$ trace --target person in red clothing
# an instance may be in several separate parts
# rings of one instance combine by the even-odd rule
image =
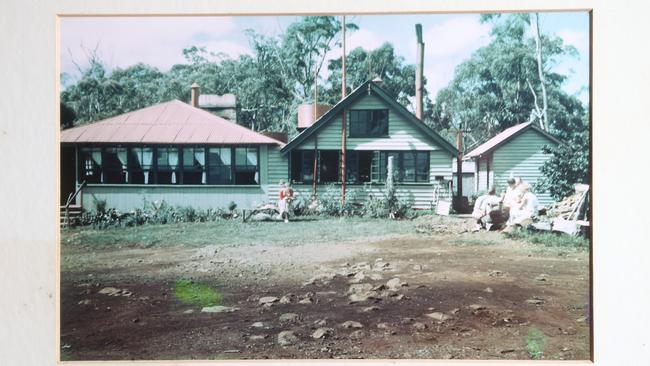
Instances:
[[[280,217],[285,221],[283,222],[288,223],[290,208],[291,201],[293,200],[293,190],[288,183],[287,184],[283,180],[280,184],[281,190],[280,188],[278,206],[279,207]]]

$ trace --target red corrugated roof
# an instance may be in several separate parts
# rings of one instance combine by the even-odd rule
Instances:
[[[522,130],[526,128],[531,125],[531,122],[525,122],[527,123],[522,123],[509,128],[503,131],[471,151],[465,155],[465,158],[471,158],[480,156],[490,151],[498,146]]]
[[[173,100],[85,125],[61,131],[61,143],[140,143],[183,144],[273,144],[284,146],[282,142],[256,132],[200,109],[191,106],[178,100]]]

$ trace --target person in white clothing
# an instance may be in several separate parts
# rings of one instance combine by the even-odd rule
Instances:
[[[510,209],[510,217],[508,223],[509,226],[520,224],[527,219],[531,219],[537,216],[538,208],[539,204],[537,196],[534,193],[530,192],[530,187],[528,183],[523,182],[517,187],[522,193],[520,200]]]
[[[493,210],[498,209],[501,199],[500,197],[496,195],[496,190],[493,186],[488,193],[488,194],[478,197],[474,205],[472,216],[478,221],[473,231],[477,231],[483,228],[490,229],[491,225],[491,218],[490,214]]]

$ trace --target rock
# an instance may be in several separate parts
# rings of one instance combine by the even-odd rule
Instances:
[[[584,317],[581,317],[577,319],[576,318],[576,322],[585,322],[587,321],[587,317],[583,316]]]
[[[106,287],[97,292],[100,294],[104,294],[110,296],[118,296],[121,292],[122,290],[112,287]]]
[[[89,299],[85,299],[80,301],[77,303],[80,305],[89,305],[93,302]]]
[[[297,302],[300,304],[312,304],[312,302],[313,302],[311,298],[305,298]]]
[[[487,293],[493,293],[493,292],[492,288],[488,287],[483,290],[483,291]]]
[[[404,282],[400,282],[402,281],[398,278],[394,278],[390,280],[386,283],[386,285],[390,291],[395,291],[402,287],[408,286],[408,283]]]
[[[376,281],[381,280],[383,279],[382,275],[381,275],[377,273],[371,273],[370,275],[369,273],[369,278]]]
[[[279,301],[280,304],[287,304],[292,302],[291,296],[290,295],[286,295],[282,297],[281,297]]]
[[[256,322],[251,324],[251,327],[256,328],[262,328],[264,327],[264,323],[262,322]]]
[[[366,334],[363,330],[356,330],[351,333],[350,332],[349,338],[354,339],[360,339],[365,338]]]
[[[314,293],[318,296],[326,296],[335,295],[338,293],[335,291],[321,291]]]
[[[363,328],[363,326],[361,323],[354,321],[345,321],[344,323],[340,324],[340,327],[348,329],[353,328]]]
[[[419,330],[423,330],[427,329],[427,325],[423,323],[419,322],[415,322],[412,326],[414,329]]]
[[[540,298],[534,297],[530,299],[527,299],[526,302],[527,304],[540,305],[544,303],[544,300]]]
[[[258,341],[263,340],[269,337],[267,336],[269,335],[251,335],[249,338],[249,340],[254,341]]]
[[[413,271],[422,271],[422,265],[415,265],[412,267]]]
[[[188,309],[184,311],[183,314],[190,314],[194,313],[194,309]]]
[[[432,312],[434,313],[425,314],[426,316],[431,318],[437,321],[442,322],[443,322],[450,319],[451,317],[448,315],[444,314],[440,312]]]
[[[490,277],[496,277],[503,276],[503,272],[499,270],[493,270],[488,273]]]
[[[292,345],[298,342],[299,340],[298,338],[293,331],[283,331],[278,334],[277,339],[278,344],[282,346],[287,346]]]
[[[472,310],[477,311],[486,309],[486,307],[482,305],[478,304],[472,304],[468,307]]]
[[[326,325],[327,323],[326,319],[320,319],[322,320],[318,320],[313,323],[316,325],[322,327]]]
[[[216,305],[218,306],[204,307],[202,308],[201,312],[208,313],[224,313],[233,312],[239,310],[238,308],[224,306]]]
[[[401,318],[400,324],[410,324],[415,322],[415,319],[413,318],[403,318],[402,320]]]
[[[382,291],[388,288],[383,284],[380,284],[371,288],[373,289],[371,290],[376,291]]]
[[[373,271],[383,271],[390,270],[390,263],[381,262],[380,260],[380,262],[376,262],[374,266]]]
[[[450,313],[451,314],[458,314],[456,313],[460,312],[460,309],[459,308],[455,308],[451,310]],[[434,310],[434,308],[429,308],[429,310]]]
[[[547,279],[548,275],[544,274],[541,274],[535,278],[535,280],[540,281],[547,281]]]
[[[288,323],[296,323],[300,321],[302,319],[301,318],[298,314],[292,313],[284,313],[279,317],[279,321],[281,322]]]
[[[359,271],[361,272],[356,273],[350,281],[349,279],[349,283],[359,283],[365,279],[365,276],[363,271]]]
[[[386,323],[378,323],[377,326],[378,329],[388,329],[388,324]]]
[[[269,305],[279,301],[280,300],[276,297],[271,296],[267,296],[259,299],[259,303],[263,305]]]
[[[373,289],[372,285],[368,283],[364,283],[362,284],[354,284],[350,286],[347,292],[349,294],[360,293],[364,293],[369,291]]]
[[[399,301],[403,299],[408,299],[404,294],[400,294],[392,297],[395,301]]]
[[[361,310],[361,312],[370,312],[379,310],[379,307],[375,306],[368,306],[370,307],[366,307]]]
[[[362,302],[367,301],[373,299],[377,299],[378,297],[377,293],[373,291],[367,291],[369,292],[360,293],[356,293],[349,295],[349,302],[352,303]]]
[[[319,328],[313,332],[312,337],[312,338],[316,339],[320,339],[330,337],[333,333],[333,329],[331,328],[327,328],[321,327],[323,328]]]

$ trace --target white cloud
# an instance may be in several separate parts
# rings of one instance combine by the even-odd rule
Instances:
[[[491,28],[489,24],[481,24],[479,20],[478,16],[458,16],[445,21],[426,30],[423,36],[425,44],[425,56],[436,57],[463,55],[489,43],[489,33]]]
[[[346,47],[348,51],[350,51],[358,47],[360,47],[367,51],[373,50],[381,46],[385,41],[381,39],[378,35],[371,31],[366,29],[360,29],[352,33],[349,37],[348,36]]]
[[[568,30],[562,30],[557,33],[558,37],[562,38],[565,45],[570,45],[576,48],[580,54],[580,58],[587,58],[589,50],[589,40],[588,33],[584,31]]]
[[[61,22],[61,66],[63,72],[74,72],[73,60],[83,66],[87,60],[84,49],[92,49],[98,46],[98,54],[109,67],[126,67],[141,62],[166,70],[174,64],[184,62],[181,49],[199,43],[194,39],[201,39],[203,43],[216,43],[219,38],[228,35],[235,25],[233,17],[79,17],[77,18],[64,18]],[[241,48],[225,47],[239,53],[245,52]]]

